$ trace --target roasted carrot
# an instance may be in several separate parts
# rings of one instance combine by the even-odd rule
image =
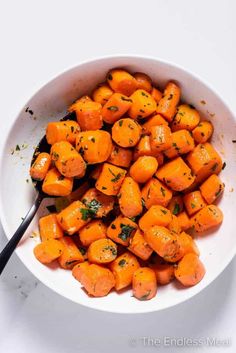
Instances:
[[[198,144],[194,149],[194,150],[189,153],[186,159],[186,160],[193,172],[196,176],[196,182],[200,183],[210,176],[212,174],[218,174],[221,170],[223,165],[222,160],[220,156],[211,144],[207,142],[207,143],[202,144]]]
[[[203,197],[206,201],[209,205],[210,204],[214,203],[219,196],[223,193],[224,189],[224,184],[216,174],[214,174],[212,175],[200,185],[200,190]]]
[[[52,168],[47,173],[43,183],[42,188],[43,192],[49,195],[54,196],[68,196],[72,192],[73,184],[73,179],[71,178],[65,177],[59,173],[59,172],[56,168]]]
[[[87,208],[89,208],[91,214],[93,214],[93,217],[100,218],[107,216],[107,215],[113,208],[115,200],[113,196],[110,196],[106,195],[95,188],[89,188],[83,196],[81,200],[85,204]]]
[[[171,214],[171,221],[168,225],[167,228],[172,232],[176,234],[179,234],[181,231],[181,226],[177,217],[173,214]]]
[[[164,161],[164,157],[162,153],[157,151],[156,149],[152,149],[150,141],[150,136],[144,135],[142,135],[138,143],[135,147],[134,151],[133,160],[136,161],[139,157],[144,156],[152,156],[156,158],[159,166],[161,166],[162,165]]]
[[[63,245],[63,250],[61,255],[58,259],[58,261],[61,267],[65,269],[72,269],[74,265],[75,265],[80,262],[83,262],[84,260],[83,256],[72,239],[71,237],[67,236],[60,238],[60,241]]]
[[[150,228],[146,231],[144,232],[144,236],[147,242],[154,251],[165,260],[169,262],[175,262],[179,260],[182,256],[182,253],[180,245],[178,241],[178,235],[172,233],[166,228],[162,226],[155,225]]]
[[[106,238],[106,234],[107,228],[105,224],[100,220],[92,220],[82,228],[79,231],[79,237],[81,242],[84,246],[88,246],[95,241],[99,239],[103,239]]]
[[[142,125],[142,133],[145,134],[150,134],[151,132],[151,128],[154,126],[164,125],[168,125],[168,122],[159,114],[158,114],[151,117],[143,124]]]
[[[178,215],[179,213],[183,211],[183,200],[182,196],[178,195],[174,196],[173,196],[168,204],[168,207],[167,207],[173,215]]]
[[[221,210],[215,205],[208,205],[203,208],[193,216],[192,222],[194,229],[197,233],[203,232],[220,225],[222,223],[223,219],[223,214]]]
[[[157,284],[164,285],[165,285],[171,282],[174,278],[174,265],[166,262],[161,258],[159,257],[156,259],[158,260],[153,263],[150,263],[150,267],[152,268],[155,273],[157,282]]]
[[[157,281],[155,273],[151,268],[145,267],[141,267],[134,272],[133,277],[132,283],[133,293],[134,297],[135,297],[140,300],[149,300],[156,296],[157,290]]]
[[[120,119],[119,121],[115,122],[112,128],[112,138],[116,144],[122,147],[134,147],[138,142],[141,136],[141,127],[137,122],[132,119],[128,118],[123,118],[125,119]]]
[[[70,235],[74,234],[75,233],[79,230],[91,220],[91,213],[90,211],[82,202],[78,201],[74,201],[74,202],[57,214],[57,220],[62,229]]]
[[[149,208],[149,210],[140,218],[139,222],[139,226],[141,230],[145,232],[150,228],[156,225],[163,226],[168,226],[172,219],[170,211],[162,206],[156,205],[154,205]]]
[[[184,204],[189,216],[190,216],[197,212],[205,206],[207,205],[202,197],[201,192],[198,190],[197,190],[186,194],[185,194],[183,198]]]
[[[187,188],[194,182],[195,178],[192,174],[191,170],[180,156],[177,158],[167,163],[160,168],[158,169],[156,174],[157,178],[164,182],[168,187],[175,191],[182,191]]]
[[[42,180],[45,178],[48,171],[50,167],[51,163],[51,156],[47,153],[42,152],[42,153],[39,154],[36,159],[32,165],[30,169],[30,175],[33,179],[41,181]]]
[[[132,104],[128,112],[128,115],[133,119],[141,118],[145,118],[149,116],[156,111],[156,102],[152,96],[148,92],[143,89],[138,89],[132,94],[130,98],[132,99]]]
[[[172,136],[170,128],[166,125],[157,125],[159,126],[154,126],[150,128],[150,139],[151,147],[152,149],[157,151],[160,152],[167,150],[171,147],[172,141]]]
[[[102,116],[104,121],[109,124],[112,124],[118,120],[128,111],[132,104],[132,100],[128,97],[122,94],[118,93],[114,93],[109,99],[103,107],[102,110]]]
[[[103,193],[107,195],[117,195],[119,192],[122,183],[124,179],[126,174],[126,170],[108,163],[104,163],[100,174],[97,180],[96,184],[96,188]]]
[[[81,156],[70,143],[65,141],[61,141],[56,143],[52,145],[51,150],[51,155],[52,159],[54,162],[56,167],[63,176],[68,177],[72,177],[76,176],[80,174],[85,170],[86,166],[84,161],[82,157]]]
[[[107,230],[107,236],[115,242],[128,247],[130,239],[134,232],[138,227],[137,224],[130,219],[121,215],[119,215],[109,226]]]
[[[104,267],[97,264],[91,264],[88,266],[84,266],[83,272],[80,279],[80,282],[85,289],[88,293],[90,295],[96,297],[102,297],[107,295],[111,290],[114,287],[115,283],[114,275],[112,273],[109,269]]]
[[[200,254],[199,250],[195,242],[192,237],[188,234],[184,232],[181,232],[178,236],[178,241],[180,245],[181,249],[183,253],[183,255],[186,255],[188,253],[193,253],[199,256]]]
[[[122,167],[127,168],[129,167],[132,160],[132,150],[125,148],[123,148],[117,145],[113,144],[111,153],[107,161],[112,164]]]
[[[110,86],[114,92],[116,92],[129,96],[137,89],[137,82],[135,78],[130,74],[126,71],[121,69],[114,69],[109,71],[107,77],[107,81]]]
[[[131,167],[130,170],[130,174],[133,179],[137,182],[140,183],[144,183],[148,181],[155,173],[156,172],[158,167],[158,163],[156,158],[151,156],[140,156],[134,163]]]
[[[89,265],[88,261],[84,261],[84,262],[79,263],[74,266],[72,270],[72,274],[75,279],[79,281],[81,280],[82,276],[85,272],[85,271],[88,267]]]
[[[171,82],[169,82],[166,87],[164,91],[163,97],[160,100],[157,107],[157,113],[161,114],[164,118],[170,122],[174,118],[176,111],[176,109],[180,99],[180,89],[175,83]]]
[[[113,94],[114,93],[112,89],[106,84],[104,83],[105,84],[101,84],[93,91],[92,96],[93,100],[96,102],[101,104],[102,106],[105,105],[110,98]]]
[[[69,106],[68,111],[68,112],[72,112],[76,111],[77,105],[77,104],[82,102],[83,103],[90,102],[93,100],[87,95],[83,95],[85,96],[82,96],[79,98]]]
[[[164,151],[164,154],[169,158],[174,158],[180,155],[185,154],[193,150],[195,146],[194,141],[189,131],[184,129],[183,130],[179,130],[173,133],[172,134],[172,144],[170,148]]]
[[[171,125],[171,127],[172,131],[176,131],[185,129],[191,131],[197,126],[200,120],[200,116],[197,110],[193,107],[187,104],[183,104],[178,106],[176,115],[175,116]]]
[[[125,177],[125,178],[121,186],[118,198],[119,202],[120,210],[124,216],[129,217],[134,217],[139,215],[142,211],[142,207],[141,192],[138,183],[131,177]]]
[[[67,121],[49,122],[46,129],[46,137],[48,144],[52,145],[57,142],[66,141],[74,145],[77,134],[80,132],[80,127],[78,123],[74,121],[68,120]]]
[[[183,211],[177,215],[177,220],[178,218],[179,225],[182,231],[188,230],[188,229],[192,227],[192,223],[190,219],[185,211]]]
[[[166,207],[171,199],[172,197],[172,191],[167,188],[164,184],[157,179],[156,178],[152,178],[146,183],[142,189],[141,193],[142,199],[144,204],[147,209],[154,205],[160,205]]]
[[[146,74],[141,72],[136,72],[138,73],[134,73],[134,75],[133,75],[137,82],[137,89],[142,89],[150,93],[152,90],[152,82],[150,77]]]
[[[117,245],[110,239],[105,239],[100,239],[96,240],[92,243],[90,245],[88,249],[88,259],[90,263],[104,264],[112,262],[117,256]]]
[[[90,100],[86,99],[82,100],[80,99],[77,101],[71,106],[69,111],[75,111],[77,119],[77,120],[82,131],[91,130],[96,130],[101,128],[103,124],[102,116],[101,112],[102,108],[102,106],[100,103],[94,102],[90,99]]]
[[[192,132],[194,140],[198,143],[202,143],[200,144],[207,142],[211,137],[213,133],[213,126],[211,122],[207,121],[201,121],[194,129]]]
[[[40,237],[42,241],[54,239],[58,239],[62,237],[63,237],[63,231],[59,225],[57,221],[56,214],[54,213],[40,218],[39,221],[39,227]]]
[[[49,239],[51,240],[46,240],[39,244],[35,246],[34,250],[34,254],[38,261],[39,261],[44,264],[48,264],[55,260],[55,259],[59,258],[63,251],[63,245],[59,240],[53,239]]]
[[[111,135],[106,131],[100,130],[92,131],[87,131],[81,132],[77,135],[76,142],[76,149],[86,162],[90,164],[102,163],[108,159],[112,150],[112,144]]]
[[[129,252],[125,252],[125,253],[118,257],[111,263],[110,268],[115,278],[115,289],[118,291],[130,285],[131,285],[134,272],[140,267],[139,263],[137,259],[134,255]]]
[[[153,97],[157,104],[158,102],[159,104],[160,99],[161,101],[162,96],[162,92],[156,88],[154,87],[153,87],[151,92],[151,96]]]
[[[176,269],[175,270],[175,275],[176,279],[182,283],[182,285],[187,286],[191,286],[195,285],[201,281],[205,274],[205,270],[204,266],[197,255],[192,253],[188,253],[182,258],[178,264]]]
[[[145,261],[146,260],[150,257],[153,251],[148,244],[145,239],[141,230],[139,229],[138,228],[132,236],[131,236],[129,245],[128,247],[129,251],[130,251],[138,257]]]

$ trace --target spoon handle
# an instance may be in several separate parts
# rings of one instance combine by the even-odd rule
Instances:
[[[19,242],[23,236],[25,232],[35,215],[40,205],[43,198],[44,197],[40,194],[39,193],[34,203],[18,228],[5,247],[0,254],[0,274],[1,274],[11,256]]]

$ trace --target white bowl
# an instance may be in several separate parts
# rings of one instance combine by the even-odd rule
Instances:
[[[222,174],[222,178],[226,185],[225,192],[219,203],[224,213],[224,221],[221,227],[210,235],[198,238],[197,242],[201,253],[201,258],[206,268],[206,274],[203,280],[196,286],[180,290],[174,282],[166,286],[159,287],[157,296],[149,301],[139,301],[135,299],[130,291],[120,294],[113,292],[106,297],[100,298],[91,298],[82,290],[79,283],[72,276],[70,271],[45,266],[38,262],[33,255],[33,248],[39,240],[38,236],[31,238],[32,231],[37,230],[38,216],[45,212],[45,202],[42,206],[16,251],[21,260],[36,277],[47,286],[63,296],[77,303],[93,308],[111,312],[124,313],[141,313],[161,310],[185,301],[201,291],[219,275],[234,256],[236,251],[235,224],[235,208],[236,200],[234,191],[236,187],[236,144],[231,143],[236,137],[236,129],[235,118],[221,98],[209,86],[196,76],[177,66],[157,59],[133,56],[119,56],[102,58],[81,64],[63,73],[48,83],[27,102],[15,121],[8,135],[1,157],[0,190],[0,216],[6,235],[10,238],[31,206],[36,194],[32,185],[26,182],[29,177],[28,172],[33,152],[33,148],[44,134],[46,125],[48,121],[60,119],[64,115],[68,105],[81,95],[90,93],[96,84],[103,81],[109,69],[116,67],[124,67],[132,72],[139,71],[147,73],[159,87],[163,87],[169,79],[174,80],[181,86],[183,100],[192,104],[201,112],[202,116],[212,121],[215,128],[213,143],[222,156],[227,165]],[[28,147],[11,155],[12,150],[17,145],[28,144]],[[25,111],[27,107],[33,111],[33,115]]]

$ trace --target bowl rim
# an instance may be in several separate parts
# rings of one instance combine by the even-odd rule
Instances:
[[[225,270],[236,254],[236,243],[228,255],[222,262],[220,267],[218,268],[218,272],[214,272],[213,276],[201,286],[196,286],[193,291],[182,300],[181,298],[170,304],[164,303],[162,307],[155,310],[155,308],[139,308],[137,304],[137,311],[130,311],[122,310],[122,307],[117,310],[113,309],[107,309],[97,306],[97,300],[92,303],[86,303],[73,300],[70,296],[65,296],[61,290],[55,285],[44,278],[44,276],[38,273],[36,274],[33,268],[24,260],[24,256],[20,253],[20,249],[16,248],[15,252],[22,263],[39,281],[52,290],[66,299],[90,309],[118,314],[141,314],[160,311],[166,309],[168,309],[185,302],[191,299],[204,290]],[[234,113],[215,88],[213,88],[209,82],[205,78],[203,79],[197,74],[191,70],[185,68],[181,65],[165,59],[159,56],[153,56],[140,54],[117,54],[113,55],[97,56],[78,62],[78,65],[69,66],[59,73],[55,75],[50,76],[46,82],[41,86],[31,95],[26,103],[29,101],[42,90],[51,82],[59,78],[70,71],[72,71],[78,67],[99,61],[115,59],[126,59],[128,60],[133,59],[152,60],[170,66],[191,76],[197,81],[204,85],[207,89],[213,93],[216,97],[224,106],[236,122],[236,117]],[[19,118],[20,113],[25,106],[25,103],[5,132],[5,136],[0,153],[0,170],[2,170],[3,161],[5,153],[8,147],[7,142],[10,134],[14,128],[15,123]],[[8,231],[8,227],[4,212],[4,204],[2,196],[2,192],[0,192],[0,221],[6,237],[8,241],[11,237]],[[0,172],[0,184],[2,181],[2,173]]]

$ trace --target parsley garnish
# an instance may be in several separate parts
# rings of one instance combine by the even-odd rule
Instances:
[[[108,110],[113,111],[115,112],[119,110],[120,109],[116,106],[111,106],[107,108]]]
[[[129,225],[125,224],[122,224],[120,225],[121,229],[121,233],[117,236],[124,241],[127,241],[129,237],[130,239],[131,234],[135,229],[136,228]]]
[[[120,267],[124,267],[126,264],[126,260],[125,259],[121,259],[118,264]]]
[[[123,120],[120,120],[119,123],[120,128],[123,124]]]
[[[160,187],[161,192],[163,196],[164,198],[166,194],[165,193],[165,189],[162,187]]]

